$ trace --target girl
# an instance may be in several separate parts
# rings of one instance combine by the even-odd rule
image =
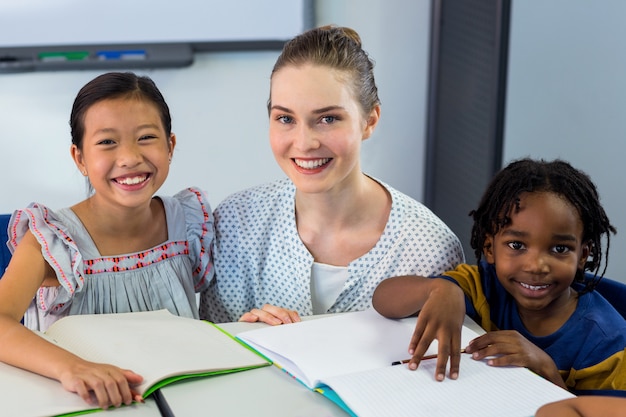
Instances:
[[[465,350],[478,360],[488,358],[487,363],[494,366],[518,365],[526,367],[555,383],[578,394],[588,394],[626,388],[626,363],[623,356],[626,343],[626,321],[594,288],[606,268],[611,233],[616,233],[600,203],[596,188],[587,175],[561,160],[549,162],[524,159],[512,163],[495,176],[482,198],[479,207],[470,213],[474,220],[471,243],[479,265],[460,265],[442,276],[462,287],[466,297],[468,314],[488,332],[473,340]],[[415,295],[423,282],[412,277],[399,277],[382,282],[374,294],[374,308],[387,317],[400,317],[418,313],[421,301]],[[594,279],[584,279],[584,271],[592,271]],[[411,369],[415,369],[420,358],[413,356]],[[602,237],[607,239],[606,254],[602,248]],[[420,338],[419,334],[414,334],[411,346]],[[598,276],[604,254],[605,267]]]
[[[277,162],[289,178],[234,194],[221,203],[215,211],[216,227],[215,253],[216,279],[202,295],[201,316],[216,322],[243,321],[277,324],[299,321],[301,315],[365,310],[371,306],[371,296],[377,284],[386,277],[408,274],[433,275],[453,267],[464,259],[459,240],[444,223],[420,203],[362,172],[360,158],[361,144],[372,135],[380,119],[380,104],[374,79],[372,62],[362,48],[359,35],[350,28],[322,27],[301,34],[286,44],[272,71],[268,108],[270,144]]]
[[[60,381],[66,389],[103,408],[132,403],[132,385],[141,381],[141,376],[114,366],[87,362],[49,343],[28,329],[43,331],[53,322],[63,316],[75,314],[113,313],[166,309],[177,315],[198,318],[195,293],[206,287],[213,273],[209,247],[213,237],[211,212],[205,193],[192,187],[172,197],[153,197],[167,177],[177,137],[172,133],[169,109],[158,89],[150,79],[129,73],[108,73],[95,78],[80,90],[74,102],[70,120],[72,138],[71,155],[78,169],[88,180],[91,193],[87,199],[67,208],[55,211],[36,203],[14,213],[9,228],[9,243],[13,256],[0,282],[0,360],[5,362]],[[23,316],[25,328],[19,324]]]

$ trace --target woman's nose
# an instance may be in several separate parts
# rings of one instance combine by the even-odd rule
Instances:
[[[313,149],[318,149],[320,146],[320,142],[314,130],[302,124],[293,132],[294,135],[293,140],[294,146],[298,149],[303,151],[307,151]]]

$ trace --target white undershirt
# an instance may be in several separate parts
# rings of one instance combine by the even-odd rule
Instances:
[[[313,314],[325,314],[334,303],[341,292],[345,283],[349,276],[347,267],[341,267],[314,262],[311,275],[311,291]]]

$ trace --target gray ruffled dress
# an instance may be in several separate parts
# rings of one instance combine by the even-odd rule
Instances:
[[[70,208],[53,211],[40,204],[33,203],[25,209],[15,211],[10,222],[8,246],[13,251],[28,229],[41,244],[43,257],[54,269],[60,285],[55,287],[40,287],[24,317],[24,325],[34,330],[45,331],[55,320],[68,315],[117,313],[166,309],[179,316],[198,318],[196,294],[207,287],[214,275],[211,246],[214,235],[213,218],[209,203],[204,192],[196,188],[188,188],[171,197],[159,197],[163,202],[167,220],[168,240],[162,244],[141,252],[104,257],[100,255],[93,241],[79,219]]]

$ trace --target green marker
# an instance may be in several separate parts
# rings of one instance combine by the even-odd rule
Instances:
[[[89,58],[89,52],[85,51],[74,51],[70,52],[42,52],[37,55],[41,61],[49,62],[58,61],[62,62],[67,61],[76,61],[85,60]]]

